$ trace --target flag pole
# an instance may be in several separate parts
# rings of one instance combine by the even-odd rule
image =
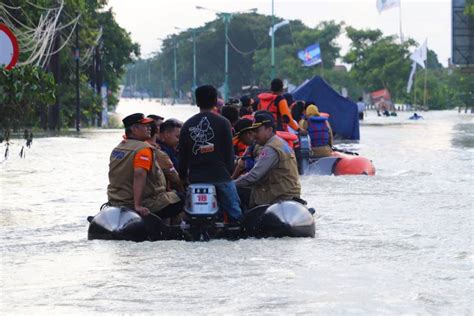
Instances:
[[[404,41],[402,29],[402,19],[401,4],[401,0],[399,2],[399,24],[400,38],[402,44]]]

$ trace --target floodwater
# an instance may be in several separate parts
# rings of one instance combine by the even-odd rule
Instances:
[[[0,312],[4,314],[125,313],[158,314],[351,314],[373,315],[424,314],[473,315],[473,168],[474,138],[473,115],[454,112],[423,112],[424,120],[413,122],[406,119],[412,113],[400,113],[398,117],[376,117],[372,111],[361,125],[361,142],[338,144],[343,148],[356,151],[373,160],[377,169],[377,176],[305,176],[301,178],[304,198],[316,209],[317,236],[313,239],[267,239],[194,243],[174,241],[136,243],[120,241],[88,241],[86,216],[95,214],[105,200],[109,152],[121,140],[122,130],[85,130],[80,137],[37,138],[22,160],[18,155],[22,141],[13,141],[9,159],[0,164],[1,181],[0,230],[1,243],[0,290]],[[140,111],[186,120],[197,108],[183,105],[163,106],[154,101],[122,100],[117,112],[124,114]]]

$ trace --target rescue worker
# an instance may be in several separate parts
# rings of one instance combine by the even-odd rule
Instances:
[[[255,136],[254,133],[253,120],[243,118],[238,121],[235,126],[235,133],[233,138],[234,152],[237,158],[236,165],[231,179],[235,179],[239,176],[244,172],[247,172],[253,167],[254,163]]]
[[[180,121],[173,119],[168,119],[161,124],[157,141],[158,146],[157,151],[158,164],[163,171],[167,180],[167,188],[176,190],[184,193],[184,186],[178,174],[178,155],[177,148],[179,141],[179,137],[182,125]]]
[[[152,119],[154,122],[154,124],[150,124],[151,128],[152,142],[156,143],[160,127],[164,120],[164,118],[158,115],[151,114],[146,117]]]
[[[238,188],[250,188],[249,208],[257,205],[268,204],[283,200],[299,200],[301,188],[300,184],[296,159],[293,151],[284,140],[277,136],[275,122],[273,115],[269,113],[257,113],[255,117],[253,128],[255,128],[255,137],[257,144],[263,146],[257,158],[254,166],[248,173],[241,176],[234,181]]]
[[[217,199],[220,210],[225,211],[229,217],[231,222],[238,222],[242,216],[239,197],[235,185],[232,181],[231,177],[234,167],[234,157],[232,141],[231,127],[229,121],[220,115],[212,113],[217,103],[217,90],[211,84],[198,87],[195,91],[196,103],[200,109],[200,113],[196,114],[185,122],[181,130],[179,141],[179,173],[180,177],[184,182],[187,178],[190,183],[203,183],[212,184],[216,187],[217,195]]]
[[[142,113],[136,113],[125,117],[122,121],[125,127],[126,138],[116,147],[113,150],[110,157],[109,170],[109,184],[107,189],[108,201],[112,206],[122,206],[133,209],[139,214],[144,217],[148,215],[152,212],[162,218],[166,218],[173,217],[180,213],[184,206],[184,202],[174,191],[170,192],[166,192],[166,179],[155,158],[156,154],[153,145],[144,141],[151,138],[150,129],[150,124],[154,121],[149,118],[145,118]]]
[[[258,110],[263,110],[271,112],[273,116],[276,123],[276,131],[288,131],[288,125],[296,132],[300,132],[300,128],[297,122],[293,118],[286,100],[282,95],[283,91],[283,84],[282,80],[277,78],[272,80],[271,85],[271,93],[263,93],[258,96],[260,100]]]
[[[332,156],[333,136],[332,130],[327,118],[321,115],[316,105],[310,104],[306,109],[306,118],[300,121],[300,126],[308,131],[309,136],[311,141],[311,156],[317,158]]]

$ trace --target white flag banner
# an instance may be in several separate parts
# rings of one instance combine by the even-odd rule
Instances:
[[[412,68],[410,74],[407,87],[407,93],[410,93],[413,83],[413,77],[416,71],[416,67],[417,63],[415,60],[412,64]]]
[[[425,68],[425,62],[427,59],[427,40],[425,40],[425,42],[410,55],[410,59],[418,64],[422,67]]]
[[[387,10],[395,7],[399,7],[400,5],[400,0],[377,0],[376,3],[377,8],[379,12],[380,13],[385,10]]]
[[[269,28],[269,36],[272,36],[272,31],[275,32],[281,27],[286,25],[289,24],[289,20],[284,20],[274,25],[272,29],[272,27]]]

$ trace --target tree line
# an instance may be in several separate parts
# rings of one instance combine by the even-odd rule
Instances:
[[[129,33],[118,25],[111,10],[105,10],[107,0],[2,0],[0,7],[1,16],[15,32],[20,44],[20,64],[9,71],[0,69],[0,128],[5,130],[32,127],[55,130],[74,126],[76,114],[76,62],[75,55],[76,45],[75,32],[77,27],[79,63],[80,118],[83,126],[100,124],[102,106],[101,87],[107,87],[108,108],[113,110],[118,101],[117,93],[126,66],[139,56],[139,45],[132,42]],[[55,27],[54,38],[51,49],[46,51],[34,51],[43,44],[36,41],[32,34],[38,37],[47,32],[50,27]],[[43,64],[36,62],[28,63],[33,54],[43,54]],[[45,23],[45,17],[56,13],[57,24],[53,25]]]
[[[414,87],[410,93],[405,92],[411,67],[410,53],[420,45],[412,39],[407,39],[402,44],[396,36],[387,36],[377,29],[357,29],[350,26],[332,21],[324,21],[312,29],[298,20],[291,20],[289,25],[279,28],[275,38],[276,76],[287,79],[296,86],[315,75],[320,75],[339,91],[345,87],[351,99],[356,99],[366,93],[381,89],[389,89],[394,102],[412,104],[417,93],[417,104],[422,104],[423,96],[425,71],[418,66]],[[193,79],[193,31],[195,35],[197,79],[197,85],[207,83],[220,87],[224,80],[224,50],[225,42],[224,23],[218,18],[201,27],[171,35],[163,41],[161,50],[148,59],[139,59],[127,67],[127,71],[122,83],[131,91],[145,93],[155,97],[189,94],[192,89]],[[239,95],[243,86],[255,85],[266,89],[271,79],[270,59],[271,55],[271,39],[268,34],[271,23],[271,16],[250,13],[235,15],[230,22],[228,35],[229,47],[229,84],[231,95]],[[456,67],[446,68],[441,65],[434,50],[428,49],[426,83],[427,88],[426,103],[430,109],[445,109],[473,104],[472,86],[474,86],[474,75]],[[320,44],[323,63],[313,67],[302,67],[301,62],[297,57],[297,51],[317,42]],[[335,39],[344,34],[350,41],[349,51],[343,55]],[[174,64],[175,48],[177,64],[177,92],[174,87]],[[334,66],[341,61],[348,65],[349,71]],[[281,22],[277,18],[275,23]]]

